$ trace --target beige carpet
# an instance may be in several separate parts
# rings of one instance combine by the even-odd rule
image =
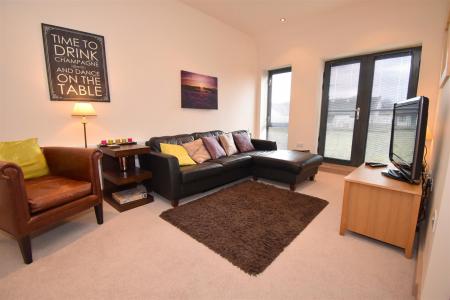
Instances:
[[[170,207],[169,202],[157,197],[151,204],[120,214],[106,204],[105,209],[105,224],[100,226],[96,224],[93,210],[79,215],[64,224],[33,238],[34,263],[28,266],[24,265],[15,241],[0,232],[0,299],[113,299],[134,298],[157,299],[413,299],[411,294],[414,272],[414,260],[407,260],[400,249],[353,234],[348,233],[343,237],[338,234],[343,186],[343,176],[322,172],[316,176],[316,182],[307,182],[299,186],[297,190],[326,200],[330,203],[263,273],[256,277],[249,276],[206,247],[157,216]]]

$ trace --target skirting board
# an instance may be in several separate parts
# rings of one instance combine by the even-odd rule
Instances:
[[[336,164],[328,163],[324,163],[319,167],[319,171],[327,172],[332,173],[344,175],[348,175],[349,174],[354,170],[357,168],[350,166],[345,166]]]

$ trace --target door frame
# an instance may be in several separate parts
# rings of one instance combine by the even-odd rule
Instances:
[[[353,166],[358,166],[364,163],[369,122],[372,93],[375,65],[376,60],[390,58],[405,56],[405,54],[411,54],[411,65],[407,96],[408,99],[416,96],[419,77],[421,57],[421,46],[405,48],[368,54],[349,57],[325,61],[322,88],[322,98],[319,133],[318,144],[318,153],[324,157],[324,161],[330,163]],[[358,121],[355,117],[351,154],[350,161],[334,158],[328,158],[324,156],[326,133],[326,129],[328,114],[329,90],[331,67],[349,64],[359,61],[360,67],[356,108],[360,108]]]

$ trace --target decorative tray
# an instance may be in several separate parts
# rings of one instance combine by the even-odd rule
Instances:
[[[125,143],[121,143],[107,144],[99,144],[98,147],[105,147],[118,146],[131,145],[135,145],[138,143],[136,142],[123,142]]]

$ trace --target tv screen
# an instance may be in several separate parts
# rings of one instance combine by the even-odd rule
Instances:
[[[418,97],[394,104],[394,111],[391,136],[390,159],[394,165],[398,168],[402,175],[410,182],[417,182],[420,178],[422,168],[423,156],[425,144],[426,129],[428,108],[428,99],[425,97]]]
[[[414,102],[411,104],[397,107],[394,123],[393,138],[393,159],[398,163],[403,165],[407,168],[409,168],[413,162],[417,128],[417,123],[419,108],[419,102]]]

